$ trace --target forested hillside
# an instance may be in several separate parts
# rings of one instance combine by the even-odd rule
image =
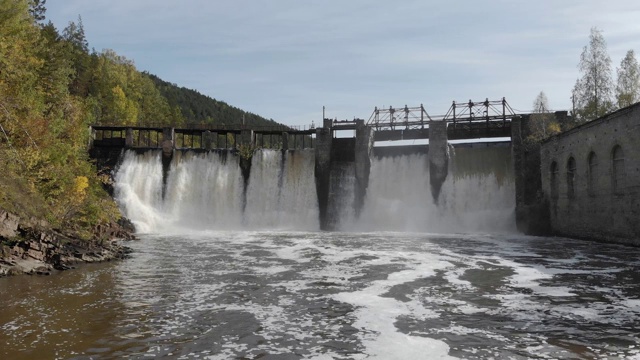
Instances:
[[[0,0],[0,172],[0,208],[24,217],[46,218],[52,227],[73,231],[82,236],[90,236],[92,228],[120,217],[117,208],[102,188],[101,181],[87,155],[90,124],[125,124],[129,125],[162,124],[180,126],[186,122],[237,123],[241,121],[243,112],[224,103],[216,101],[194,91],[180,88],[137,70],[133,62],[111,50],[91,51],[85,35],[81,17],[60,31],[50,22],[46,21],[45,0]],[[247,123],[273,123],[254,114],[246,114]]]
[[[151,79],[152,79],[162,95],[166,98],[170,106],[180,108],[182,116],[188,124],[206,124],[227,125],[240,124],[244,117],[245,125],[258,126],[269,126],[280,125],[273,120],[265,118],[255,114],[247,112],[202,94],[197,91],[185,88],[165,81],[152,74],[144,73]]]

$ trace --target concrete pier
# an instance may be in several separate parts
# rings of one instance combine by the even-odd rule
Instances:
[[[175,132],[174,128],[163,128],[162,153],[163,184],[162,190],[162,197],[164,198],[166,191],[166,183],[171,162],[173,156],[174,146]]]
[[[125,147],[128,148],[132,148],[134,144],[133,129],[131,128],[127,128],[125,132]]]
[[[323,128],[316,128],[315,161],[315,169],[316,187],[319,209],[320,225],[322,229],[327,229],[329,191],[330,187],[331,152],[333,136],[332,123],[331,119],[325,119],[323,123]]]
[[[246,129],[242,129],[240,133],[240,142],[243,146],[247,146],[251,148],[255,147],[255,135],[253,131],[254,130]]]
[[[437,203],[440,193],[442,185],[445,181],[448,174],[449,158],[449,153],[447,131],[447,123],[443,121],[429,121],[429,148],[428,155],[430,179],[431,191],[435,202]]]
[[[366,125],[363,120],[357,120],[356,123],[355,160],[355,174],[356,182],[354,211],[358,217],[364,204],[369,181],[371,162],[371,155],[374,142],[374,131],[372,127]]]

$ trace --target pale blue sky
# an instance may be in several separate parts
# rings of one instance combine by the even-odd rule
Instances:
[[[582,48],[587,44],[590,28],[596,26],[604,32],[614,71],[629,48],[640,54],[640,0],[539,0],[535,1],[317,0],[182,0],[47,0],[47,17],[61,30],[81,14],[90,46],[97,50],[112,49],[134,61],[138,69],[148,71],[165,79],[241,108],[290,125],[304,125],[321,121],[323,104],[327,109],[327,116],[340,119],[358,117],[368,119],[375,106],[419,106],[422,102],[430,114],[445,114],[453,100],[462,101],[498,100],[504,96],[514,109],[529,110],[538,92],[545,91],[553,110],[569,109],[571,90],[579,74],[577,66]]]

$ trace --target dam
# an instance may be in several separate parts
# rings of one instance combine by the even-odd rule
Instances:
[[[321,127],[303,130],[287,129],[184,129],[93,126],[91,154],[101,166],[115,171],[115,194],[126,215],[143,231],[173,222],[192,227],[206,226],[215,229],[269,229],[331,230],[464,231],[503,231],[513,229],[515,202],[515,186],[509,137],[506,141],[451,145],[448,138],[458,139],[504,137],[511,132],[511,118],[504,113],[478,120],[472,117],[433,120],[421,107],[399,109],[376,109],[370,120],[340,121],[325,119]],[[396,140],[414,140],[427,138],[430,144],[384,147],[375,145]],[[488,100],[477,104],[487,111],[491,105]],[[395,112],[404,113],[404,121],[396,121]],[[465,109],[472,110],[472,106],[465,103]]]
[[[439,125],[409,118],[409,130],[395,120],[386,133],[382,123],[333,122],[299,135],[292,130],[232,129],[94,128],[92,155],[102,170],[113,174],[113,193],[124,214],[134,222],[140,240],[126,243],[135,251],[130,259],[76,269],[47,277],[0,278],[0,299],[6,311],[0,313],[0,338],[5,339],[0,355],[11,359],[32,359],[47,353],[62,358],[350,359],[637,358],[640,354],[638,332],[640,313],[637,255],[626,246],[561,238],[525,236],[516,231],[519,201],[533,209],[537,191],[531,169],[543,171],[530,148],[522,147],[526,119],[515,117],[508,123],[512,136],[499,141],[459,144],[449,141],[454,124]],[[551,147],[568,146],[551,142],[543,145],[543,162],[563,164],[565,159]],[[563,203],[581,199],[579,185],[573,199],[562,198],[568,189],[561,185],[557,200],[559,221]],[[402,146],[384,146],[381,137],[409,140]],[[465,129],[467,134],[487,131],[486,123]],[[410,142],[428,135],[429,145]],[[630,143],[620,143],[628,155]],[[355,136],[338,136],[342,130]]]

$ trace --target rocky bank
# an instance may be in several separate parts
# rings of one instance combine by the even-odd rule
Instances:
[[[94,229],[95,240],[81,240],[52,229],[45,221],[34,219],[24,219],[0,209],[0,276],[23,274],[34,274],[47,275],[54,271],[73,268],[76,264],[100,262],[125,258],[130,251],[127,247],[120,244],[119,240],[133,239],[133,228],[125,223],[119,224],[115,223],[104,226],[99,226]]]

